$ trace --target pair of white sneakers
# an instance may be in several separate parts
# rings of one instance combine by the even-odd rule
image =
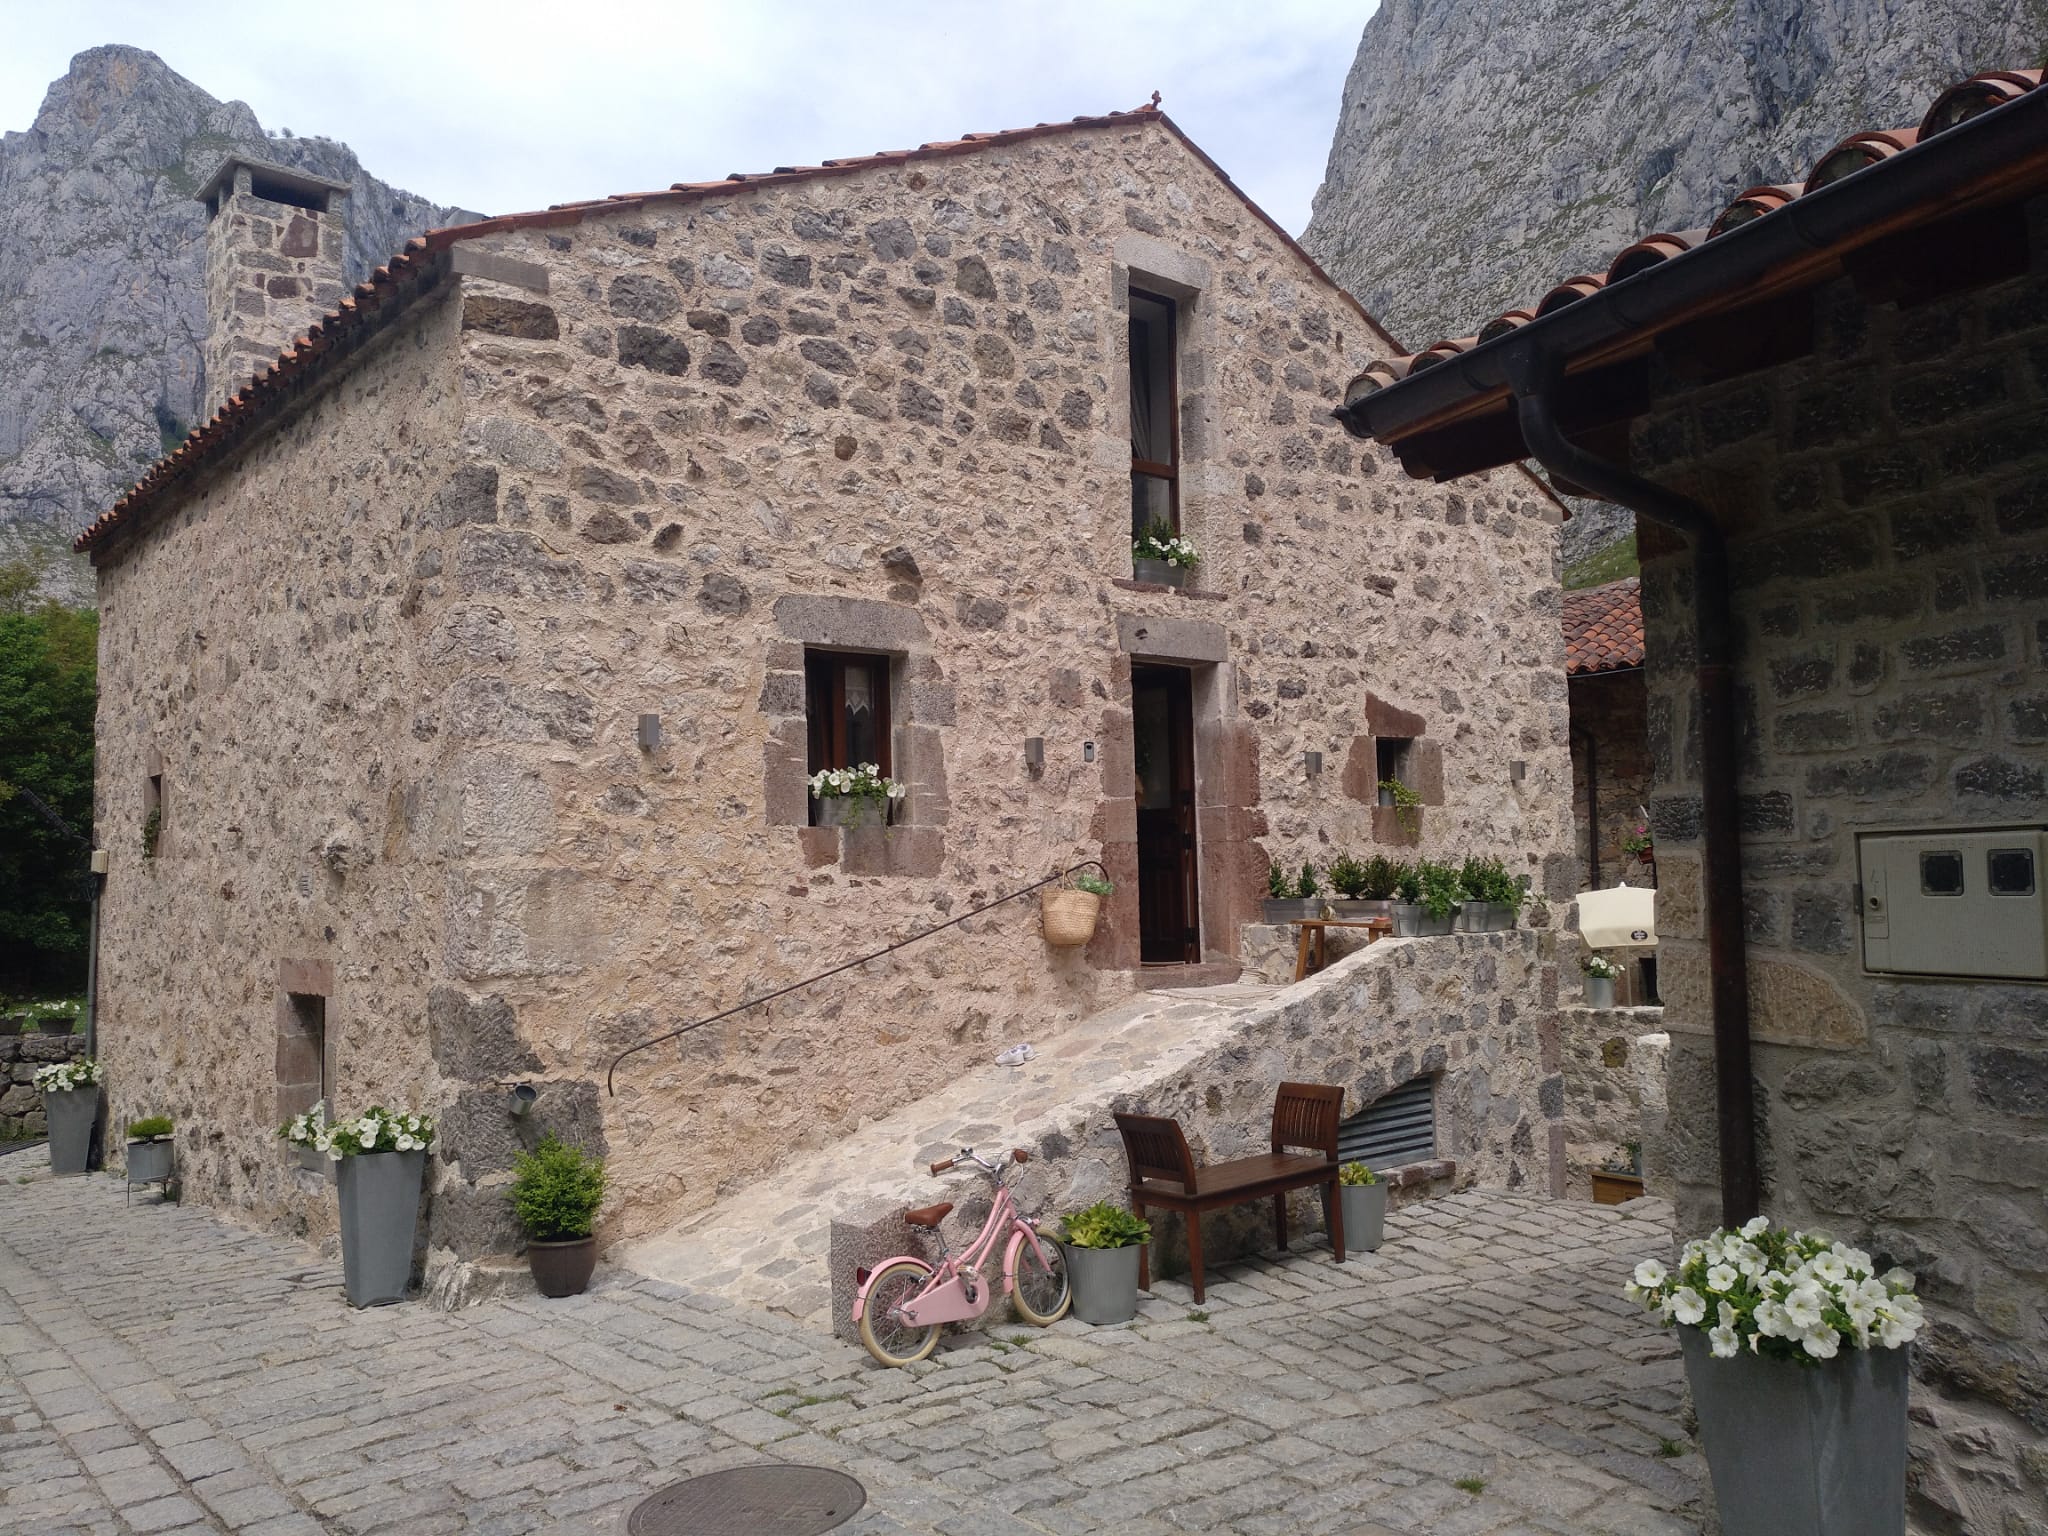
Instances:
[[[1020,1065],[1034,1058],[1035,1051],[1030,1043],[1019,1043],[1004,1050],[996,1058],[997,1064],[1008,1066]]]

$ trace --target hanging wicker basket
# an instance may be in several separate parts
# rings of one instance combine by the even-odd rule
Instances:
[[[1042,926],[1046,942],[1057,947],[1071,947],[1087,944],[1094,935],[1100,911],[1100,897],[1090,892],[1074,889],[1058,889],[1041,892]]]

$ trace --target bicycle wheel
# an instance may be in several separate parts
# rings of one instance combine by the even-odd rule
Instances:
[[[1028,1239],[1019,1245],[1013,1300],[1015,1309],[1022,1322],[1041,1327],[1048,1326],[1066,1315],[1071,1302],[1071,1290],[1063,1248],[1042,1235],[1038,1242],[1044,1256],[1042,1260]]]
[[[872,1357],[885,1366],[901,1367],[926,1358],[936,1346],[941,1332],[940,1324],[918,1326],[893,1315],[895,1309],[916,1296],[930,1278],[930,1271],[915,1262],[904,1261],[888,1265],[874,1276],[870,1284],[860,1326],[861,1339]]]

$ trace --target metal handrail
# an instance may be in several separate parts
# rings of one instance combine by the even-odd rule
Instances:
[[[720,1012],[637,1043],[615,1057],[608,1068],[606,1082],[607,1095],[616,1096],[613,1080],[618,1065],[630,1056],[703,1027],[883,957],[1008,902],[1066,878],[1084,869],[1095,868],[1107,876],[1106,867],[1098,860],[1090,858],[914,934],[878,950],[780,988],[747,999]]]

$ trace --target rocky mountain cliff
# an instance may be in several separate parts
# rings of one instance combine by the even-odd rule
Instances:
[[[423,229],[472,216],[389,186],[365,172],[345,143],[268,134],[246,104],[218,101],[144,50],[110,45],[82,53],[51,87],[31,128],[0,137],[0,554],[19,544],[62,546],[193,425],[201,404],[201,346],[205,331],[203,211],[192,195],[227,153],[240,152],[352,184],[347,210],[349,277],[355,282]],[[82,595],[90,585],[67,561],[57,577]]]
[[[1693,6],[1654,0],[1384,0],[1365,27],[1304,245],[1408,347],[1467,334],[1499,311],[1535,300],[1567,275],[1605,268],[1614,253],[1646,232],[1704,227],[1740,191],[1762,182],[1803,181],[1820,153],[1853,131],[1917,123],[1939,89],[1980,69],[2035,66],[2048,51],[2048,0],[1725,0]],[[1615,519],[1577,516],[1567,527],[1567,556],[1609,535]]]

